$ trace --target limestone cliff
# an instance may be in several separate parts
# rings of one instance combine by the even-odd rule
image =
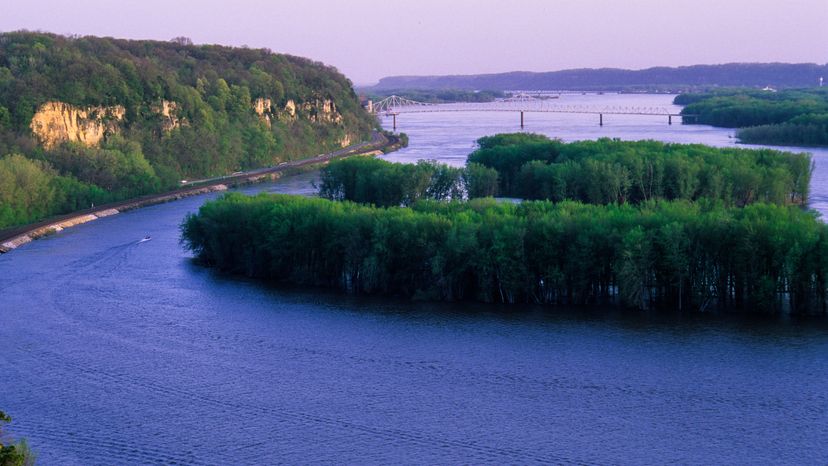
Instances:
[[[96,146],[108,134],[117,133],[119,129],[119,123],[124,120],[125,108],[121,106],[101,107],[78,107],[58,101],[50,101],[43,104],[34,115],[30,127],[34,134],[46,148],[51,148],[63,142],[78,142],[87,146]]]
[[[309,120],[314,122],[327,123],[340,123],[342,119],[341,115],[337,111],[335,103],[329,99],[317,99],[311,102],[305,102],[302,106],[302,110],[306,113]]]
[[[96,146],[108,134],[118,133],[126,111],[122,106],[102,107],[78,107],[58,101],[51,101],[42,105],[33,117],[30,127],[45,148],[49,149],[64,142],[79,142],[87,146]],[[268,98],[256,98],[252,104],[253,110],[270,128],[273,118],[278,118],[284,121],[296,121],[299,117],[315,123],[342,124],[342,115],[337,111],[336,104],[330,99],[317,99],[298,104],[292,99],[287,101],[284,108],[281,112],[274,113],[272,100]],[[176,128],[189,125],[186,118],[180,117],[180,105],[175,101],[162,100],[149,109],[162,118],[162,130],[168,132]],[[350,144],[351,138],[346,135],[339,142],[343,147]]]
[[[286,102],[286,104],[279,116],[283,121],[293,121],[299,118],[304,118],[312,122],[319,123],[331,123],[338,124],[342,122],[342,115],[338,112],[335,102],[330,99],[316,99],[297,104],[292,98]]]
[[[296,119],[297,113],[297,108],[294,100],[291,99],[287,101],[282,114],[283,119],[289,121]]]
[[[180,108],[177,102],[165,100],[161,100],[160,104],[154,105],[151,108],[152,111],[162,117],[162,130],[168,132],[178,127],[187,125],[186,119],[179,116],[180,112]]]
[[[270,98],[256,98],[253,103],[254,112],[258,115],[260,119],[266,123],[268,127],[272,127],[271,126],[272,102]]]

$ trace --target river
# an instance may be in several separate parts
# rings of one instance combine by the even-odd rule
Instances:
[[[431,304],[388,299],[347,297],[316,290],[270,287],[196,266],[180,245],[178,227],[184,215],[216,195],[210,194],[103,218],[24,246],[0,259],[0,407],[14,417],[10,432],[27,438],[43,464],[495,463],[614,464],[824,464],[828,426],[828,325],[824,320],[748,319],[740,317],[653,315],[628,312]],[[437,114],[400,116],[399,129],[411,135],[411,146],[387,158],[407,161],[429,157],[459,165],[480,135],[517,130],[516,114]],[[606,116],[600,128],[594,116],[527,114],[527,129],[569,140],[603,136],[730,145],[729,131],[699,126],[667,125],[663,118]],[[313,173],[242,190],[312,194]],[[826,191],[824,151],[817,151],[812,197],[815,208],[824,211]],[[568,96],[598,102],[669,103],[670,96]]]

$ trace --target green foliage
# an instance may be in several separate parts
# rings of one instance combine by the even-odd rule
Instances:
[[[557,203],[538,201],[515,204],[483,199],[461,202],[419,201],[412,206],[383,208],[316,198],[263,194],[252,197],[230,194],[202,206],[197,214],[188,216],[182,224],[183,243],[206,263],[227,271],[276,281],[336,288],[347,292],[448,300],[466,299],[500,303],[575,304],[603,303],[634,307],[697,310],[717,309],[761,313],[789,310],[793,313],[825,313],[828,264],[828,227],[813,214],[795,207],[756,203],[743,208],[726,208],[720,202],[650,201],[639,205],[589,205],[568,201]]]
[[[479,142],[480,148],[469,156],[468,161],[494,169],[498,172],[501,195],[533,199],[545,199],[560,201],[567,199],[599,204],[644,202],[652,199],[685,200],[713,199],[722,201],[728,206],[742,206],[757,202],[781,204],[806,204],[812,169],[810,155],[765,150],[723,149],[700,145],[670,144],[653,141],[631,142],[607,139],[565,143],[538,135],[505,134],[483,138]]]
[[[492,197],[498,195],[498,172],[495,170],[476,163],[468,163],[463,173],[463,181],[469,198]]]
[[[159,190],[161,186],[153,168],[145,158],[140,146],[137,142],[127,141],[117,136],[112,138],[99,148],[91,148],[76,144],[66,144],[54,150],[49,157],[49,161],[59,172],[76,178],[82,182],[97,186],[112,194],[112,198],[127,198]]]
[[[0,131],[11,128],[11,114],[7,108],[0,106]]]
[[[816,114],[801,115],[781,124],[757,126],[740,129],[736,134],[743,143],[759,144],[822,146],[828,146],[828,113]]]
[[[181,179],[196,179],[271,165],[337,148],[342,137],[367,138],[377,122],[361,108],[349,81],[334,69],[303,58],[274,54],[267,50],[193,45],[183,38],[168,42],[123,40],[91,37],[72,38],[42,33],[14,32],[0,34],[0,156],[15,153],[37,161],[49,180],[52,201],[43,206],[18,198],[0,204],[0,229],[101,202],[119,200],[175,187]],[[47,150],[33,140],[29,126],[38,107],[51,100],[82,107],[120,105],[126,108],[125,121],[116,124],[119,135],[109,134],[98,148],[66,143]],[[331,99],[342,119],[337,123],[318,117],[317,102]],[[254,112],[253,101],[260,97],[273,102],[269,122]],[[173,128],[158,109],[163,101],[174,102],[178,127]],[[300,110],[297,119],[279,115],[291,99]],[[12,185],[0,187],[5,192],[15,189]]]
[[[696,115],[691,122],[701,123],[730,128],[744,128],[737,134],[743,142],[752,143],[787,145],[828,145],[828,88],[785,90],[777,92],[741,89],[725,90],[702,94],[684,94],[677,96],[674,102],[685,106],[681,113],[687,115]]]
[[[399,164],[368,157],[353,157],[333,161],[320,171],[320,196],[334,200],[348,200],[360,203],[368,203],[380,206],[389,206],[410,205],[420,199],[446,200],[463,198],[463,170],[451,167],[431,161],[421,161],[416,164]]]
[[[382,206],[408,206],[422,199],[438,200],[458,200],[466,197],[485,197],[497,195],[497,171],[477,164],[470,164],[465,168],[456,168],[433,161],[420,161],[415,164],[401,164],[368,157],[353,157],[334,161],[321,169],[319,193],[321,197],[333,200],[345,200]]]
[[[11,422],[11,417],[2,411],[0,411],[0,466],[29,466],[34,464],[34,456],[25,441],[23,440],[13,445],[8,445],[3,443],[4,439],[2,428],[2,424]]]
[[[55,175],[53,170],[48,167],[45,163],[28,159],[21,155],[15,154],[0,158],[0,225],[11,225],[29,222],[47,215],[50,211],[55,192],[51,182]]]
[[[549,141],[549,138],[542,134],[528,133],[500,133],[495,135],[480,137],[477,142],[480,149],[491,149],[489,148],[517,145],[524,145],[532,143],[545,143]]]

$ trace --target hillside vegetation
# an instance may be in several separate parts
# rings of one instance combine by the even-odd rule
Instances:
[[[376,123],[360,106],[350,82],[333,68],[302,58],[272,53],[267,50],[192,44],[184,37],[169,42],[124,40],[90,37],[65,37],[51,34],[16,32],[0,34],[0,228],[33,221],[46,216],[175,187],[183,179],[220,175],[312,155],[366,138]]]

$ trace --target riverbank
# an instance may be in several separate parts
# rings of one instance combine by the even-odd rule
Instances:
[[[254,170],[219,178],[193,183],[187,187],[176,190],[108,204],[49,219],[39,222],[6,230],[0,232],[0,254],[6,253],[37,239],[61,232],[65,229],[102,218],[139,208],[173,201],[188,197],[219,191],[223,191],[233,187],[256,183],[276,180],[283,176],[313,168],[334,159],[357,155],[376,155],[398,149],[401,143],[397,136],[387,136],[380,132],[374,132],[371,140],[355,144],[339,150],[306,159],[281,164],[277,166]]]

